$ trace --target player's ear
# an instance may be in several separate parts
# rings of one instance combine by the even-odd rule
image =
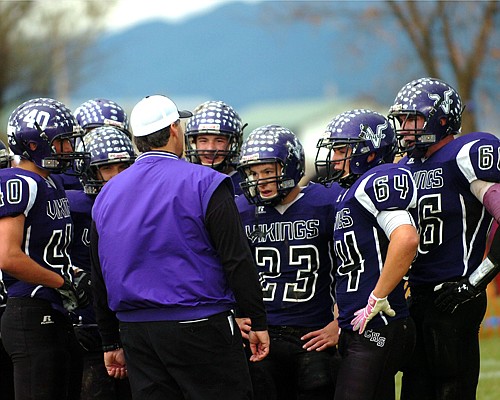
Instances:
[[[34,142],[29,142],[28,144],[30,151],[35,151],[37,147],[37,144]]]

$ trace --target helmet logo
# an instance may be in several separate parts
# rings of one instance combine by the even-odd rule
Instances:
[[[451,98],[453,91],[451,90],[447,90],[443,92],[443,97],[442,99],[440,95],[435,93],[431,93],[428,95],[431,100],[434,100],[434,105],[439,107],[443,110],[444,114],[448,115],[449,114],[451,110],[451,106],[453,102]]]
[[[361,124],[360,128],[361,131],[360,136],[366,140],[370,140],[372,143],[374,148],[379,148],[382,140],[385,136],[384,132],[388,126],[387,120],[384,124],[379,124],[376,128],[376,132],[374,132],[369,125]]]
[[[287,141],[286,146],[288,149],[289,153],[294,155],[296,159],[299,159],[300,161],[301,155],[301,145],[298,144],[296,139],[295,138],[295,143],[293,143],[289,141]]]

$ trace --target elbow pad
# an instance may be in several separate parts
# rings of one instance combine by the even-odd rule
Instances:
[[[492,241],[490,250],[487,257],[483,261],[475,271],[471,274],[469,278],[469,282],[475,287],[481,290],[485,289],[488,284],[493,280],[500,270],[500,228],[498,228],[494,236]]]

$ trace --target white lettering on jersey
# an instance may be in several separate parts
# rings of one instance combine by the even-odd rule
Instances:
[[[350,215],[350,209],[348,208],[343,208],[343,209],[337,212],[336,214],[335,221],[335,225],[334,229],[337,230],[342,229],[346,229],[352,226],[353,226],[353,221]]]
[[[258,242],[276,242],[286,240],[311,239],[319,236],[319,227],[320,221],[315,219],[306,221],[302,220],[283,222],[276,222],[269,224],[259,224],[258,228],[261,234],[257,236],[252,234],[255,230],[255,225],[245,225],[245,231],[248,238],[253,244],[258,238]]]
[[[436,169],[425,171],[426,170],[420,171],[415,171],[413,175],[414,180],[418,189],[429,189],[440,188],[444,186],[443,173],[442,168],[436,168]]]
[[[70,211],[69,202],[67,198],[62,198],[60,199],[51,200],[47,202],[47,215],[53,220],[58,219],[62,219],[70,216]]]

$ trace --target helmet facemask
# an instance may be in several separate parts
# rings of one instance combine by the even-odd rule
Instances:
[[[87,148],[90,154],[88,166],[79,167],[84,170],[81,180],[85,193],[91,195],[97,195],[100,191],[107,181],[103,177],[101,169],[104,166],[123,163],[129,166],[134,163],[136,157],[132,142],[126,133],[119,128],[107,126],[102,126],[94,129],[85,136],[81,145]]]
[[[82,143],[83,134],[80,129],[79,131],[68,133],[64,133],[56,136],[50,143],[51,155],[42,159],[41,167],[56,173],[66,173],[67,175],[80,176],[82,169],[76,166],[87,165],[90,159],[90,153],[86,152],[84,146],[80,148],[79,143]],[[65,151],[64,146],[65,143],[70,145],[71,151]],[[48,139],[44,133],[40,133],[42,138]],[[79,146],[78,150],[75,149]]]
[[[360,174],[354,174],[351,169],[351,165],[361,154],[356,154],[356,148],[364,142],[358,139],[342,140],[336,141],[331,138],[321,138],[317,145],[318,150],[316,157],[315,165],[319,183],[329,187],[334,182],[338,182],[342,187],[349,188],[357,179]],[[344,157],[335,156],[335,150],[339,151],[345,149]],[[341,168],[335,168],[336,165],[341,165]]]
[[[237,112],[229,105],[221,101],[207,101],[196,107],[191,118],[187,121],[185,133],[185,149],[187,159],[192,163],[201,164],[223,172],[230,168],[234,168],[237,164],[243,139],[243,130],[247,124],[243,124]],[[223,149],[200,149],[197,143],[198,137],[206,135],[222,136],[227,138],[227,146]],[[204,155],[209,161],[203,159]],[[222,157],[221,161],[216,159]]]
[[[214,133],[196,132],[192,132],[185,135],[186,141],[186,149],[185,153],[187,158],[193,163],[200,164],[210,167],[218,171],[222,172],[228,167],[234,167],[237,162],[241,145],[242,136],[231,133],[219,132]],[[198,144],[199,136],[219,136],[227,138],[227,144],[224,149],[200,149]],[[210,161],[204,161],[204,159],[212,160]],[[222,157],[219,161],[218,159]]]
[[[240,186],[247,200],[252,204],[264,206],[275,206],[281,202],[291,191],[296,185],[293,179],[287,177],[285,169],[280,161],[273,160],[259,160],[259,162],[247,163],[244,167],[243,165],[238,168],[243,177],[243,179]],[[274,166],[275,175],[256,179],[252,171],[252,167],[266,164],[273,164]],[[268,196],[264,196],[258,188],[267,185],[273,185],[274,183],[276,194]]]

